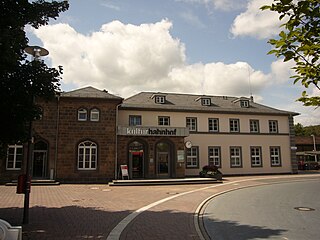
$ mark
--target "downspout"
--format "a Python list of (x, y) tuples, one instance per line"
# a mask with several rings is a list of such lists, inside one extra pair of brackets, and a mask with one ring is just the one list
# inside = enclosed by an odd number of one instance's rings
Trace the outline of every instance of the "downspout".
[(60, 111), (60, 93), (58, 93), (57, 96), (57, 111), (56, 128), (56, 133), (55, 150), (55, 154), (54, 171), (54, 179), (58, 178), (57, 177), (57, 167), (58, 149), (59, 127)]
[(117, 173), (118, 157), (118, 114), (119, 108), (121, 104), (121, 103), (116, 106), (116, 126), (115, 143), (115, 171), (114, 169), (115, 176), (115, 180), (119, 179), (118, 178)]

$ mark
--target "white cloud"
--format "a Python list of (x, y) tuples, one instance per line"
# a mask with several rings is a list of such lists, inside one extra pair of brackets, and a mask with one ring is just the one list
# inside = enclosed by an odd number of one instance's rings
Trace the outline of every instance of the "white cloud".
[(290, 76), (293, 76), (295, 72), (294, 71), (292, 68), (295, 64), (294, 61), (291, 61), (283, 62), (283, 59), (279, 59), (274, 62), (272, 62), (271, 67), (271, 71), (273, 75), (273, 79), (279, 83), (286, 83), (290, 80), (292, 81), (294, 80), (290, 79)]
[(178, 39), (174, 39), (170, 34), (171, 22), (166, 19), (153, 24), (144, 24), (138, 25), (124, 24), (118, 21), (114, 21), (103, 25), (99, 31), (86, 35), (80, 34), (67, 24), (60, 24), (45, 26), (33, 31), (42, 41), (44, 45), (50, 52), (49, 56), (52, 61), (53, 66), (62, 65), (64, 69), (63, 84), (78, 87), (90, 85), (127, 97), (141, 91), (162, 91), (221, 95), (249, 96), (251, 87), (253, 94), (258, 95), (271, 81), (271, 74), (266, 74), (258, 70), (254, 70), (247, 62), (237, 62), (233, 64), (226, 64), (221, 62), (213, 63), (199, 63), (190, 65), (186, 63), (185, 46)]
[(248, 2), (246, 11), (237, 16), (234, 21), (230, 30), (235, 37), (240, 36), (249, 36), (254, 37), (260, 39), (269, 38), (279, 33), (280, 30), (279, 27), (281, 24), (278, 13), (266, 10), (264, 11), (260, 10), (261, 7), (265, 5), (269, 5), (274, 1), (270, 0), (252, 0)]
[(118, 21), (114, 21), (103, 25), (100, 30), (87, 36), (77, 33), (73, 28), (66, 24), (60, 24), (45, 26), (33, 31), (41, 39), (45, 46), (50, 52), (50, 56), (53, 66), (62, 65), (64, 68), (64, 83), (78, 86), (91, 85), (102, 88), (106, 88), (118, 93), (125, 95), (132, 94), (132, 88), (140, 90), (152, 88), (159, 80), (167, 77), (172, 68), (184, 64), (185, 60), (185, 49), (183, 44), (177, 39), (172, 38), (169, 31), (173, 24), (166, 19), (154, 24), (144, 24), (137, 26), (129, 24), (126, 25)]
[(180, 14), (180, 15), (185, 21), (193, 26), (197, 27), (198, 28), (202, 29), (206, 28), (206, 25), (200, 20), (198, 16), (194, 14), (190, 11), (188, 12), (184, 12)]
[(212, 63), (204, 64), (200, 63), (173, 69), (169, 76), (172, 80), (175, 90), (182, 92), (192, 92), (197, 91), (197, 93), (206, 94), (240, 96), (248, 96), (250, 93), (250, 87), (256, 93), (260, 92), (262, 89), (269, 81), (269, 76), (264, 74), (260, 71), (254, 71), (246, 62), (238, 62), (234, 64), (227, 64), (220, 62)]
[(210, 8), (212, 7), (217, 10), (228, 11), (238, 10), (244, 8), (247, 0), (175, 0), (178, 2), (183, 2), (197, 4), (202, 4)]
[(117, 6), (107, 2), (103, 3), (101, 3), (102, 6), (113, 10), (120, 11), (120, 7)]

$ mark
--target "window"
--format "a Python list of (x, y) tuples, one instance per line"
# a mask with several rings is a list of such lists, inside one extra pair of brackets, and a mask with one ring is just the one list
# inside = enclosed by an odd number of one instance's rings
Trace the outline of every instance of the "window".
[(213, 147), (209, 146), (208, 151), (208, 164), (210, 165), (214, 165), (218, 167), (221, 167), (221, 162), (220, 147)]
[(209, 98), (202, 98), (201, 101), (202, 105), (205, 106), (210, 106), (211, 104), (211, 99)]
[(158, 119), (158, 125), (161, 126), (170, 126), (170, 117), (166, 116), (159, 116)]
[(230, 132), (239, 132), (240, 130), (239, 123), (239, 119), (231, 119), (229, 120), (230, 128)]
[(248, 108), (249, 106), (249, 101), (247, 100), (241, 100), (240, 102), (240, 106), (243, 108)]
[(93, 121), (99, 121), (99, 119), (100, 111), (97, 109), (92, 109), (90, 112), (90, 120)]
[(38, 120), (43, 120), (43, 117), (44, 111), (42, 107), (39, 107), (39, 114), (37, 118), (35, 119)]
[(272, 133), (278, 133), (278, 121), (276, 120), (269, 120), (269, 132)]
[(241, 151), (241, 147), (230, 147), (230, 163), (231, 167), (242, 167), (242, 162)]
[(159, 96), (155, 96), (155, 103), (162, 104), (166, 103), (165, 102), (165, 96), (163, 96), (157, 95)]
[(81, 142), (78, 146), (78, 169), (81, 170), (94, 170), (96, 169), (97, 159), (97, 146), (94, 142), (88, 141), (83, 141), (85, 142)]
[(7, 156), (6, 167), (7, 170), (20, 170), (22, 166), (23, 154), (23, 146), (21, 145), (9, 145), (7, 152)]
[(86, 121), (87, 119), (87, 110), (83, 108), (82, 108), (78, 110), (78, 121)]
[(187, 150), (187, 162), (186, 167), (189, 168), (198, 168), (198, 158), (199, 160), (198, 151), (198, 147), (194, 146), (188, 149)]
[(197, 131), (197, 118), (190, 118), (192, 117), (188, 118), (190, 117), (186, 118), (186, 127), (189, 128), (190, 131)]
[(259, 131), (259, 120), (250, 120), (250, 132), (253, 133), (259, 133), (260, 129)]
[(271, 165), (272, 167), (281, 166), (281, 162), (280, 147), (276, 146), (277, 147), (270, 147), (270, 155)]
[(209, 132), (219, 132), (219, 119), (215, 118), (209, 118), (208, 121), (208, 126)]
[(130, 115), (129, 118), (129, 126), (137, 126), (142, 125), (142, 120), (140, 115)]
[(262, 164), (261, 147), (251, 147), (250, 151), (251, 153), (251, 166), (254, 167), (261, 167), (262, 165)]

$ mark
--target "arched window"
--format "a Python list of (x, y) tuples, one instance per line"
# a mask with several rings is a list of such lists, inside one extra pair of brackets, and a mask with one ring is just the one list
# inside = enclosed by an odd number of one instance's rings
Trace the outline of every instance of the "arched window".
[(93, 121), (99, 121), (99, 119), (100, 111), (97, 109), (95, 108), (91, 110), (90, 113), (90, 120)]
[(78, 146), (78, 169), (81, 170), (94, 170), (96, 169), (97, 161), (97, 147), (96, 143), (89, 141), (83, 141), (85, 142), (81, 142)]
[(86, 121), (87, 119), (87, 110), (83, 108), (82, 108), (78, 110), (78, 121)]

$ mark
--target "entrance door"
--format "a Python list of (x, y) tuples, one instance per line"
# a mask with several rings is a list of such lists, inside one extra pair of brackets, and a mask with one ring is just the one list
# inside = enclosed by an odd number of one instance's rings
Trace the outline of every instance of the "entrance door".
[(143, 176), (143, 152), (132, 152), (132, 178), (142, 178)]
[(156, 151), (156, 172), (158, 177), (161, 178), (167, 178), (171, 176), (170, 171), (171, 171), (170, 166), (170, 158), (171, 148), (169, 144), (165, 142), (161, 142), (157, 144)]
[(133, 141), (135, 142), (130, 143), (129, 148), (129, 168), (130, 176), (134, 179), (139, 179), (144, 178), (144, 145), (141, 143), (137, 141)]
[(35, 178), (43, 178), (45, 177), (46, 163), (47, 155), (47, 151), (35, 150), (33, 156), (33, 167), (32, 176)]
[(167, 152), (158, 152), (157, 156), (158, 168), (158, 176), (161, 177), (168, 177), (169, 175), (169, 153)]

